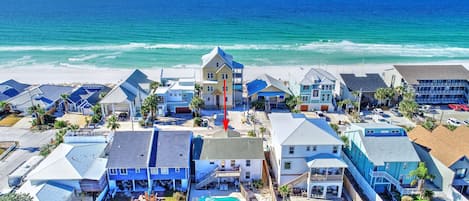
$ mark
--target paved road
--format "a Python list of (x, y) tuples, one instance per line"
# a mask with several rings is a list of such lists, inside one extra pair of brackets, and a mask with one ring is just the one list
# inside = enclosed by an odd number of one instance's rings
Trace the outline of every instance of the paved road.
[(9, 173), (16, 169), (19, 165), (27, 160), (33, 156), (39, 154), (39, 148), (43, 145), (48, 143), (55, 135), (55, 131), (53, 130), (42, 132), (32, 132), (26, 129), (13, 128), (5, 127), (0, 127), (0, 141), (19, 141), (19, 146), (4, 159), (0, 163), (0, 191), (8, 188), (7, 177)]

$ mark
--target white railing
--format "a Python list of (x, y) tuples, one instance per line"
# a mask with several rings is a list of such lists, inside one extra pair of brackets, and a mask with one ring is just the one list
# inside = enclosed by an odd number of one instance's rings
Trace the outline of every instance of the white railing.
[(374, 171), (369, 174), (373, 177), (379, 177), (384, 178), (394, 185), (395, 186), (397, 191), (401, 193), (401, 195), (407, 195), (418, 194), (419, 192), (417, 188), (406, 188), (401, 186), (399, 181), (386, 172), (382, 171)]

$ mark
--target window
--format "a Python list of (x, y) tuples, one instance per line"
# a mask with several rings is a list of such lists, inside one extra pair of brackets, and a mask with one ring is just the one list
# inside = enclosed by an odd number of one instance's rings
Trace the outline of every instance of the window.
[(403, 169), (407, 169), (407, 163), (403, 163)]
[(140, 173), (141, 169), (140, 171), (140, 168), (136, 168), (135, 171), (135, 173)]
[(291, 162), (285, 162), (284, 165), (284, 169), (288, 170), (291, 169)]
[(210, 97), (207, 97), (207, 101), (210, 101)]
[(464, 178), (466, 175), (467, 169), (465, 168), (460, 168), (456, 170), (456, 177), (459, 178)]
[(233, 167), (237, 164), (235, 164), (235, 160), (231, 160), (230, 163), (231, 167)]
[(109, 174), (112, 175), (116, 175), (117, 174), (117, 170), (115, 169), (109, 169)]
[(158, 168), (152, 167), (150, 169), (150, 173), (153, 174), (157, 175), (158, 173)]
[(387, 170), (389, 170), (390, 166), (390, 164), (388, 163), (386, 163), (385, 168)]
[(251, 166), (251, 160), (246, 160), (246, 165), (244, 166), (249, 167)]
[(227, 86), (225, 88), (227, 92), (229, 89), (229, 87)]
[(333, 146), (333, 150), (332, 153), (338, 153), (338, 146)]
[(217, 61), (216, 66), (217, 67), (219, 67), (219, 63)]
[(314, 97), (318, 97), (319, 95), (319, 90), (313, 90), (313, 92), (312, 96)]
[(210, 92), (214, 90), (213, 86), (207, 86), (207, 91)]
[(317, 146), (313, 146), (313, 151), (316, 151), (317, 150)]
[(207, 75), (208, 80), (209, 79), (213, 79), (213, 77), (214, 77), (212, 72), (209, 72)]
[(307, 102), (308, 100), (308, 96), (301, 96), (302, 103), (303, 102)]
[(178, 173), (180, 172), (180, 168), (175, 168), (175, 172)]
[(303, 85), (303, 90), (309, 90), (311, 88), (309, 86), (305, 85)]
[(228, 74), (222, 74), (222, 79), (228, 79)]
[(248, 171), (246, 172), (245, 173), (245, 179), (250, 179), (250, 172)]
[(306, 151), (310, 151), (311, 146), (310, 148), (310, 146), (306, 146)]
[(294, 154), (294, 146), (290, 146), (289, 149), (289, 154)]
[(123, 168), (125, 169), (120, 169), (120, 174), (123, 175), (127, 175), (127, 169)]
[(213, 165), (214, 163), (214, 161), (210, 161), (209, 164)]
[(169, 174), (169, 172), (168, 168), (160, 168), (160, 173), (165, 175)]

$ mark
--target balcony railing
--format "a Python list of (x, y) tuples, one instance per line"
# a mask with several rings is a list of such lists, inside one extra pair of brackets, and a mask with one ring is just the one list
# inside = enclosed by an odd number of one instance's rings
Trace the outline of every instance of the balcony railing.
[(417, 188), (407, 188), (403, 187), (399, 181), (386, 172), (384, 171), (373, 171), (369, 174), (373, 177), (378, 177), (383, 178), (387, 180), (396, 187), (396, 190), (402, 194), (400, 195), (405, 195), (418, 194), (419, 192)]
[(311, 180), (314, 181), (342, 181), (343, 179), (343, 175), (324, 175), (315, 174), (311, 175)]

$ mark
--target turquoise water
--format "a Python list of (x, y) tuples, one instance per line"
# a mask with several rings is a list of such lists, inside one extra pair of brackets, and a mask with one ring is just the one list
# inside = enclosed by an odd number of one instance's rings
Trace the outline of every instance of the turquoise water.
[(239, 199), (235, 197), (202, 197), (198, 200), (201, 201), (239, 201)]
[(107, 1), (85, 0), (74, 1), (52, 0), (1, 0), (0, 5), (0, 68), (23, 66), (41, 66), (130, 68), (135, 67), (145, 68), (156, 67), (199, 66), (200, 56), (206, 53), (214, 46), (221, 46), (247, 66), (277, 66), (334, 64), (387, 63), (458, 60), (469, 60), (469, 1), (451, 0), (429, 0), (423, 1), (393, 0), (240, 0), (236, 1), (222, 0), (189, 0), (179, 1), (157, 0), (117, 0)]

